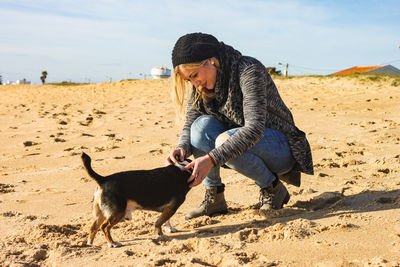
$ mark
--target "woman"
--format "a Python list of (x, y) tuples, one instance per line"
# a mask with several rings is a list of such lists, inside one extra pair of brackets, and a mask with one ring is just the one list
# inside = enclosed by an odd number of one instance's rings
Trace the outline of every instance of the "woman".
[(186, 219), (217, 213), (227, 213), (227, 207), (224, 196), (224, 187), (220, 175), (220, 166), (226, 166), (254, 180), (260, 188), (260, 209), (268, 214), (283, 207), (288, 202), (290, 195), (280, 180), (300, 186), (300, 172), (313, 174), (313, 165), (310, 147), (304, 133), (296, 127), (291, 113), (282, 100), (275, 85), (262, 63), (251, 57), (244, 56), (238, 51), (218, 40), (212, 35), (200, 33), (191, 33), (180, 37), (176, 43), (172, 52), (173, 74), (173, 87), (178, 110), (182, 113), (187, 86), (190, 85), (191, 94), (186, 107), (186, 120), (177, 147), (166, 157), (170, 165), (193, 154), (195, 160), (185, 168), (193, 168), (192, 176), (188, 179), (192, 187), (203, 182), (206, 188), (205, 198), (200, 206), (186, 215)]

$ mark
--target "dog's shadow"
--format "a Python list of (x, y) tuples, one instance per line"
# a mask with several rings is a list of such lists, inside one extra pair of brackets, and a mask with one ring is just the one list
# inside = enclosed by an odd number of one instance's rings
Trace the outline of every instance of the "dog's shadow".
[[(219, 216), (213, 217), (213, 224), (202, 226), (198, 228), (187, 230), (181, 230), (166, 237), (153, 238), (149, 237), (138, 237), (131, 240), (125, 240), (121, 242), (126, 246), (136, 245), (138, 241), (150, 240), (157, 245), (174, 240), (185, 240), (193, 238), (206, 238), (236, 233), (246, 229), (263, 229), (274, 225), (278, 223), (285, 223), (299, 219), (316, 220), (336, 216), (369, 212), (388, 210), (400, 208), (400, 189), (388, 191), (365, 191), (352, 195), (345, 196), (337, 192), (325, 192), (306, 201), (299, 201), (281, 210), (277, 217), (258, 220), (251, 220), (235, 224), (225, 225), (219, 225), (223, 219)], [(256, 205), (245, 208), (238, 208), (230, 209), (228, 214), (222, 216), (239, 216), (241, 212), (251, 209), (257, 209)], [(242, 219), (238, 217), (238, 221)]]

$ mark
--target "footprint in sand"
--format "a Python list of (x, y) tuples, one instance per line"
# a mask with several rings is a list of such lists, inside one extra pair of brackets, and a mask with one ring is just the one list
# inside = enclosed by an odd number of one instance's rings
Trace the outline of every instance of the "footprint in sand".
[(11, 184), (4, 184), (0, 183), (0, 193), (6, 193), (15, 192), (15, 186)]
[(114, 139), (116, 136), (116, 134), (112, 133), (110, 134), (105, 134), (105, 137), (106, 135), (109, 139), (110, 140)]
[(23, 143), (24, 147), (34, 146), (39, 144), (39, 143), (31, 141), (26, 141), (24, 142)]
[(160, 145), (163, 147), (172, 147), (172, 145), (168, 143), (161, 143)]
[(9, 212), (5, 212), (1, 214), (3, 217), (14, 217), (22, 215), (22, 213), (14, 211), (7, 211)]
[(32, 221), (37, 219), (37, 216), (32, 215), (28, 215), (24, 217), (24, 220), (27, 220)]
[(390, 173), (390, 169), (389, 168), (386, 168), (382, 169), (378, 169), (377, 171), (385, 174), (389, 174)]
[(87, 117), (85, 122), (80, 121), (79, 124), (83, 126), (90, 126), (93, 122), (93, 116), (89, 114), (88, 117)]
[(125, 250), (124, 253), (128, 256), (134, 256), (135, 254), (133, 251), (129, 250)]
[(260, 236), (258, 233), (258, 230), (253, 228), (254, 229), (245, 229), (237, 233), (237, 238), (241, 241), (245, 241), (251, 243), (255, 242), (259, 240)]
[(73, 105), (70, 103), (69, 104), (65, 104), (62, 109), (65, 110)]
[(57, 123), (57, 124), (66, 125), (68, 124), (70, 120), (68, 119), (66, 120), (59, 120)]
[(351, 161), (342, 164), (342, 166), (347, 168), (348, 166), (361, 165), (366, 164), (366, 162), (365, 161), (357, 160), (349, 160)]
[(285, 223), (278, 223), (261, 230), (260, 233), (262, 239), (270, 241), (287, 240), (301, 240), (306, 239), (320, 232), (319, 227), (320, 229), (320, 224), (317, 223), (310, 220), (304, 219), (298, 219)]
[(91, 181), (91, 180), (85, 177), (81, 177), (80, 180), (86, 183), (90, 181)]
[(328, 165), (330, 169), (331, 168), (340, 168), (340, 165), (337, 163), (333, 162)]
[(53, 113), (52, 116), (54, 119), (58, 118), (58, 116), (67, 116), (68, 114), (64, 112), (60, 113)]
[(161, 259), (157, 260), (154, 262), (154, 266), (166, 266), (164, 265), (172, 266), (176, 264), (177, 260), (172, 260), (174, 259), (165, 258), (167, 259)]
[(105, 151), (105, 148), (103, 147), (95, 147), (95, 152), (101, 152)]
[[(26, 229), (21, 232), (14, 235), (13, 239), (18, 241), (20, 237), (23, 237), (24, 242), (39, 244), (51, 244), (51, 246), (56, 246), (58, 245), (51, 241), (58, 241), (62, 240), (64, 246), (79, 246), (82, 240), (86, 239), (87, 235), (86, 231), (82, 233), (82, 225), (80, 224), (73, 225), (69, 224), (61, 225), (57, 225), (39, 224), (39, 225)], [(76, 243), (72, 245), (69, 241)]]
[(103, 117), (101, 116), (104, 115), (107, 113), (96, 109), (93, 109), (93, 113), (97, 115), (96, 117), (99, 118)]
[(86, 133), (82, 133), (82, 136), (93, 137), (94, 137), (94, 135)]
[(39, 153), (31, 153), (29, 154), (23, 155), (24, 158), (30, 156), (36, 156), (41, 154)]
[(149, 153), (151, 153), (153, 155), (159, 155), (163, 154), (163, 150), (161, 149), (153, 149), (155, 150), (150, 150)]
[[(196, 218), (192, 220), (188, 221), (187, 221), (184, 223), (183, 228), (188, 229), (194, 229), (199, 228), (203, 226), (216, 224), (220, 222), (219, 221), (211, 218), (209, 217), (205, 217), (207, 218)], [(208, 229), (203, 229), (206, 230)], [(201, 234), (201, 231), (200, 232)]]

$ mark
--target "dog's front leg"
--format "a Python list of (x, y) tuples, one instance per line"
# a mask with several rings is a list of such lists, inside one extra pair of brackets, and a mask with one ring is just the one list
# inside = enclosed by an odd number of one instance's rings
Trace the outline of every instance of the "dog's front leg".
[(164, 225), (164, 230), (169, 233), (175, 233), (179, 231), (171, 225), (170, 218)]
[(124, 218), (126, 220), (132, 220), (132, 211), (130, 210), (126, 210)]
[(171, 218), (175, 213), (177, 209), (172, 203), (170, 205), (166, 206), (163, 210), (161, 215), (158, 219), (155, 224), (155, 232), (160, 236), (165, 236), (162, 231), (161, 226)]

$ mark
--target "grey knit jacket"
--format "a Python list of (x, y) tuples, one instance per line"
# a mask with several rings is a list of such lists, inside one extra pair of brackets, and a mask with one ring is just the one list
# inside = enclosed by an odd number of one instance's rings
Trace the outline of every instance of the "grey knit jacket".
[[(245, 56), (240, 58), (238, 66), (238, 80), (233, 84), (229, 84), (229, 88), (220, 91), (216, 90), (216, 98), (210, 102), (198, 101), (196, 105), (193, 105), (193, 100), (197, 93), (194, 87), (186, 108), (186, 120), (178, 143), (178, 147), (182, 147), (185, 151), (187, 157), (192, 154), (190, 142), (190, 128), (195, 119), (202, 115), (208, 114), (213, 116), (224, 124), (228, 129), (241, 127), (235, 134), (220, 146), (210, 151), (211, 156), (221, 165), (247, 151), (262, 138), (266, 127), (278, 130), (286, 135), (293, 156), (297, 163), (296, 168), (302, 172), (309, 174), (313, 174), (313, 164), (310, 146), (306, 138), (305, 133), (301, 131), (296, 127), (291, 113), (281, 98), (277, 89), (269, 74), (268, 74), (264, 65), (254, 58)], [(217, 71), (217, 75), (225, 75)]]

